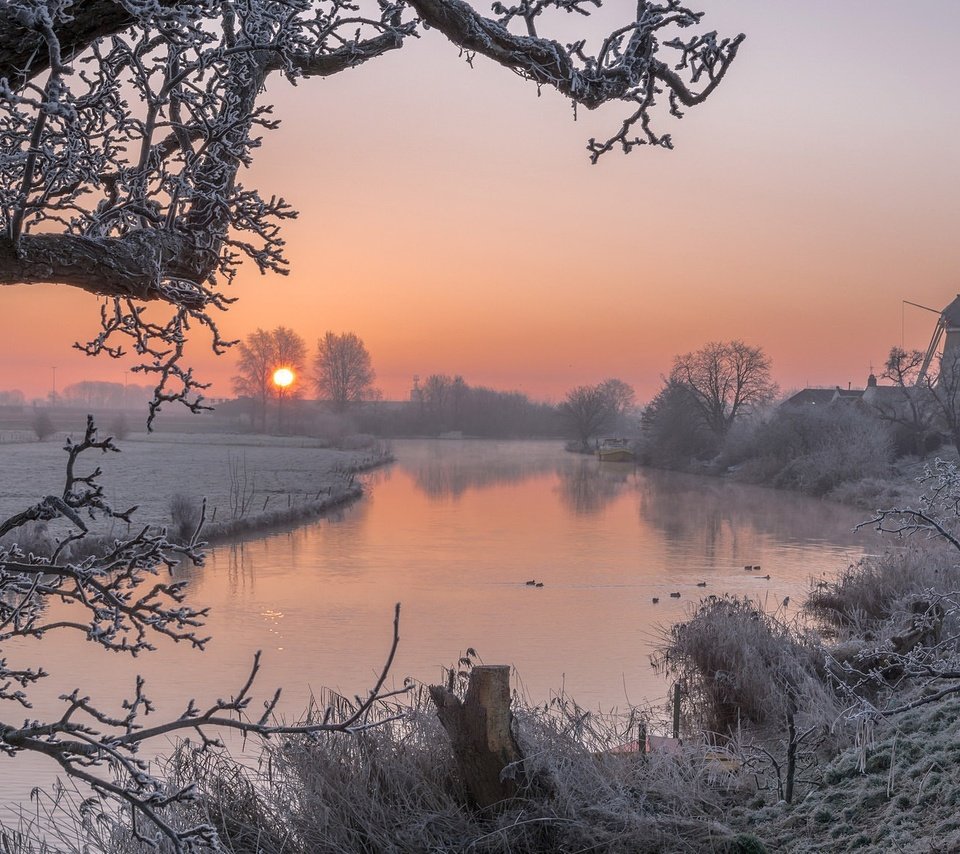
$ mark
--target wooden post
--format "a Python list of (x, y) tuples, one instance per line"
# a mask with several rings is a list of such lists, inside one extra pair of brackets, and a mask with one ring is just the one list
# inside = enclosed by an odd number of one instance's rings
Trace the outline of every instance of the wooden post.
[(673, 709), (673, 738), (679, 741), (680, 731), (680, 717), (681, 695), (681, 686), (678, 681), (674, 686)]
[(515, 796), (518, 790), (517, 774), (502, 775), (507, 766), (522, 761), (522, 755), (511, 731), (509, 665), (478, 665), (472, 669), (467, 693), (463, 701), (446, 688), (439, 686), (430, 686), (429, 691), (441, 722), (450, 737), (454, 754), (465, 785), (476, 806), (486, 808)]

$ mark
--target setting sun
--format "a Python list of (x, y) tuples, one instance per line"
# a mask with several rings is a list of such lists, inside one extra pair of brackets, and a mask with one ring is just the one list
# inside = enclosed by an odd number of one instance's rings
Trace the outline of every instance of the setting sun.
[(272, 378), (275, 385), (283, 389), (287, 388), (294, 382), (295, 376), (294, 372), (289, 368), (285, 367), (281, 367), (274, 372)]

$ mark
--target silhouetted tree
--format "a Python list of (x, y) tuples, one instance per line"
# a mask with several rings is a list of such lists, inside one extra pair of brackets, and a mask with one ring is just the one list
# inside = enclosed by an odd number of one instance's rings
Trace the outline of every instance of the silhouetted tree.
[(313, 364), (314, 370), (314, 384), (319, 398), (329, 401), (336, 411), (343, 412), (350, 406), (373, 398), (375, 394), (372, 383), (376, 376), (372, 365), (371, 358), (362, 340), (354, 333), (345, 333), (338, 335), (329, 331), (318, 342)]
[(285, 367), (291, 369), (296, 377), (303, 372), (306, 359), (306, 344), (298, 334), (289, 328), (279, 326), (272, 330), (257, 329), (237, 345), (238, 357), (238, 373), (232, 380), (234, 392), (239, 396), (248, 397), (256, 401), (261, 430), (266, 431), (267, 423), (268, 402), (283, 393), (287, 397), (298, 397), (302, 392), (302, 383), (295, 381), (287, 390), (280, 389), (273, 381), (274, 373), (280, 368)]
[(615, 420), (615, 412), (609, 395), (602, 385), (594, 386), (579, 386), (568, 392), (565, 400), (558, 405), (557, 410), (573, 437), (577, 439), (582, 449), (586, 449), (591, 439), (608, 428)]
[(689, 388), (704, 423), (719, 437), (723, 437), (739, 416), (770, 403), (779, 390), (770, 373), (770, 361), (761, 348), (750, 346), (738, 340), (727, 342), (710, 342), (699, 350), (675, 357), (669, 380), (674, 383), (683, 383)]

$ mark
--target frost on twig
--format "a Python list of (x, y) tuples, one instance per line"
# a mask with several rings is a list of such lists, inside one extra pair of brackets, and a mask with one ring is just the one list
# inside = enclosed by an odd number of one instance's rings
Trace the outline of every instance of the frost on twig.
[(954, 463), (937, 458), (932, 465), (925, 465), (924, 474), (916, 479), (923, 489), (916, 506), (878, 510), (874, 517), (858, 525), (855, 530), (871, 526), (883, 533), (893, 534), (902, 537), (920, 533), (943, 540), (954, 548), (960, 550), (960, 472)]
[(150, 421), (164, 402), (181, 401), (201, 409), (203, 386), (183, 364), (183, 344), (190, 325), (207, 327), (217, 353), (230, 344), (219, 336), (214, 318), (231, 301), (224, 291), (245, 259), (264, 272), (287, 272), (280, 224), (297, 214), (282, 198), (264, 196), (241, 182), (241, 169), (250, 165), (263, 133), (278, 127), (264, 93), (268, 77), (279, 74), (292, 82), (340, 74), (397, 48), (426, 28), (437, 30), (470, 56), (483, 55), (542, 87), (551, 87), (586, 109), (621, 101), (628, 112), (619, 129), (605, 141), (589, 140), (591, 161), (617, 146), (626, 152), (639, 145), (672, 146), (671, 137), (654, 130), (650, 120), (656, 101), (665, 95), (673, 116), (709, 98), (726, 73), (744, 36), (721, 38), (712, 31), (681, 35), (699, 28), (703, 15), (674, 0), (638, 0), (633, 16), (589, 53), (584, 39), (564, 45), (540, 33), (548, 12), (589, 16), (601, 0), (524, 0), (514, 5), (494, 2), (492, 19), (461, 0), (232, 0), (225, 2), (42, 2), (38, 0), (0, 0), (0, 284), (54, 283), (78, 287), (104, 298), (101, 333), (80, 349), (117, 358), (128, 345), (157, 383)]
[[(79, 687), (60, 696), (64, 708), (59, 716), (43, 720), (32, 717), (30, 689), (49, 674), (40, 666), (17, 666), (3, 654), (5, 645), (19, 638), (42, 639), (51, 632), (75, 632), (105, 650), (136, 656), (153, 650), (160, 636), (202, 650), (210, 639), (202, 633), (208, 609), (191, 607), (186, 597), (186, 582), (170, 580), (170, 571), (181, 559), (203, 565), (202, 516), (192, 536), (183, 545), (169, 542), (166, 530), (146, 526), (129, 538), (77, 548), (88, 535), (87, 520), (105, 516), (130, 522), (135, 508), (118, 511), (109, 506), (100, 482), (101, 469), (80, 472), (81, 457), (91, 452), (114, 453), (119, 450), (110, 438), (100, 439), (93, 419), (89, 417), (83, 439), (66, 443), (67, 462), (64, 489), (0, 523), (0, 535), (8, 545), (0, 545), (0, 763), (27, 751), (51, 758), (67, 776), (89, 785), (96, 795), (125, 802), (145, 821), (134, 826), (147, 842), (165, 837), (177, 853), (199, 851), (215, 839), (214, 829), (205, 825), (181, 828), (164, 817), (168, 808), (196, 797), (190, 785), (171, 792), (138, 755), (140, 744), (160, 736), (195, 735), (203, 749), (220, 746), (216, 731), (230, 729), (261, 736), (329, 731), (352, 733), (372, 725), (371, 714), (383, 698), (405, 691), (383, 690), (399, 641), (399, 605), (394, 614), (393, 639), (384, 667), (370, 692), (344, 717), (331, 714), (299, 726), (276, 725), (273, 717), (281, 695), (279, 689), (253, 712), (253, 685), (261, 667), (259, 651), (255, 656), (248, 677), (235, 693), (204, 706), (191, 699), (179, 716), (146, 726), (144, 716), (157, 712), (140, 677), (118, 713), (107, 712)], [(30, 522), (60, 520), (69, 532), (49, 555), (26, 553), (15, 544), (20, 529)]]

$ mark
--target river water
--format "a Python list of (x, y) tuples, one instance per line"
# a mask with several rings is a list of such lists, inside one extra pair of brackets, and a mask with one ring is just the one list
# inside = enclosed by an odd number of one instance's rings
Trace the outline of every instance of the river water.
[[(606, 709), (660, 701), (667, 689), (648, 658), (660, 634), (704, 596), (734, 593), (758, 598), (793, 615), (812, 579), (826, 577), (882, 546), (875, 533), (852, 531), (862, 512), (790, 494), (706, 478), (634, 468), (565, 453), (557, 442), (417, 441), (395, 441), (396, 463), (366, 475), (367, 497), (324, 520), (213, 549), (205, 567), (182, 571), (191, 580), (191, 602), (211, 605), (209, 649), (202, 653), (161, 641), (157, 652), (132, 662), (71, 637), (49, 635), (35, 651), (52, 673), (37, 709), (53, 708), (56, 694), (78, 686), (93, 696), (114, 703), (129, 694), (136, 672), (143, 673), (160, 718), (177, 716), (190, 696), (202, 703), (231, 693), (244, 681), (255, 650), (263, 650), (261, 697), (284, 685), (283, 710), (292, 716), (305, 708), (310, 692), (326, 686), (351, 695), (365, 691), (381, 667), (391, 640), (394, 603), (401, 602), (401, 643), (390, 681), (398, 685), (406, 675), (431, 683), (470, 646), (485, 662), (514, 664), (519, 685), (533, 701), (542, 701), (561, 688), (585, 707)], [(52, 780), (53, 769), (43, 760), (0, 760), (0, 801), (25, 800), (32, 786)], [(17, 661), (33, 659), (29, 645), (15, 649)]]

